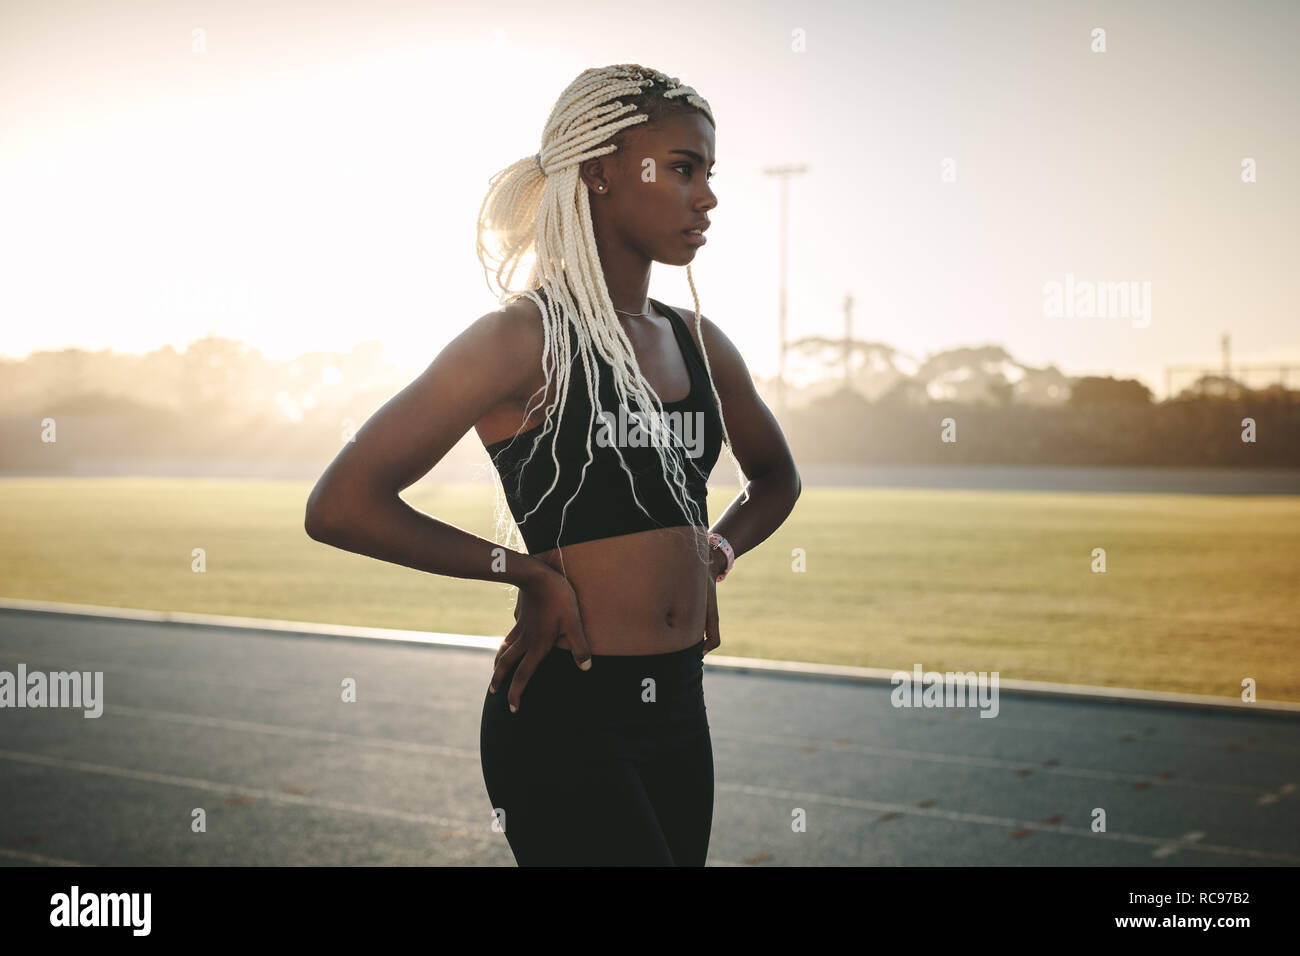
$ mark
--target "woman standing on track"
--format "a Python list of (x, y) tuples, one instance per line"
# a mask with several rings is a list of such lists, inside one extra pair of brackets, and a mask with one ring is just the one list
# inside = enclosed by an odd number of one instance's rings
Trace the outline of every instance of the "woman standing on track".
[[(786, 519), (800, 493), (800, 479), (779, 426), (759, 397), (740, 353), (715, 324), (700, 315), (690, 267), (717, 200), (709, 184), (716, 140), (708, 102), (674, 78), (633, 63), (583, 71), (559, 98), (544, 129), (541, 150), (496, 174), (480, 213), (478, 254), (500, 289), (503, 308), (480, 317), (444, 348), (424, 373), (376, 412), (321, 477), (307, 502), (306, 531), (317, 541), (436, 574), (506, 582), (517, 587), (516, 623), (500, 647), (482, 714), (479, 751), (494, 817), (520, 865), (704, 865), (712, 823), (714, 788), (712, 749), (702, 687), (702, 656), (720, 645), (715, 589), (737, 558), (767, 538)], [(398, 494), (426, 473), (474, 426), (497, 470), (499, 534), (507, 503), (529, 553), (523, 555), (411, 509)], [(708, 531), (705, 482), (724, 444), (731, 450), (744, 491)], [(696, 310), (685, 315), (647, 296), (652, 262), (686, 266)], [(533, 260), (524, 291), (508, 284), (525, 256)]]

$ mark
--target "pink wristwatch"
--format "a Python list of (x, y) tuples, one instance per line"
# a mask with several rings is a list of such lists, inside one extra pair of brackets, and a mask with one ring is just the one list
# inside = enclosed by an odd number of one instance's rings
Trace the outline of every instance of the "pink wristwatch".
[(715, 532), (710, 531), (708, 537), (709, 545), (713, 548), (721, 550), (725, 555), (727, 559), (727, 563), (724, 571), (717, 576), (716, 582), (721, 582), (727, 575), (734, 565), (735, 557), (734, 552), (732, 547), (725, 538)]

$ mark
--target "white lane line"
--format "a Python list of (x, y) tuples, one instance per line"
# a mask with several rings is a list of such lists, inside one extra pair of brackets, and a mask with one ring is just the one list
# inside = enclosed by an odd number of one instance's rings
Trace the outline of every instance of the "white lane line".
[[(22, 657), (30, 669), (92, 671), (164, 678), (169, 682), (187, 682), (230, 690), (236, 684), (240, 690), (259, 691), (282, 695), (287, 690), (318, 697), (321, 686), (320, 682), (282, 680), (277, 682), (260, 682), (248, 679), (233, 668), (224, 676), (204, 676), (194, 672), (136, 665), (119, 661), (96, 661), (80, 657), (52, 657), (43, 650)], [(445, 700), (429, 698), (417, 698), (404, 694), (393, 694), (375, 690), (367, 690), (365, 696), (367, 701), (454, 712), (481, 708), (481, 703), (470, 704), (456, 702), (458, 698)], [(484, 668), (481, 690), (485, 693), (492, 672), (490, 668)]]
[(74, 861), (21, 851), (0, 848), (0, 857), (6, 857), (23, 860), (49, 866), (59, 866), (82, 867), (90, 865)]
[(1174, 854), (1181, 848), (1197, 843), (1204, 837), (1204, 833), (1199, 831), (1193, 831), (1178, 839), (1156, 849), (1152, 855), (1156, 858), (1165, 858)]
[(1268, 792), (1259, 797), (1258, 802), (1261, 805), (1270, 805), (1277, 802), (1282, 797), (1295, 792), (1296, 786), (1294, 782), (1288, 782), (1280, 787), (1275, 791)]
[[(1056, 734), (1077, 738), (1095, 739), (1100, 734), (1112, 735), (1120, 743), (1124, 734), (1131, 734), (1137, 742), (1159, 742), (1161, 746), (1200, 751), (1222, 752), (1227, 745), (1239, 744), (1248, 736), (1259, 738), (1271, 730), (1267, 724), (1252, 724), (1236, 733), (1209, 735), (1201, 725), (1185, 730), (1189, 715), (1163, 713), (1151, 719), (1161, 721), (1155, 733), (1147, 733), (1130, 725), (1099, 728), (1096, 724), (1062, 723), (1033, 719), (1023, 721), (1009, 718), (1005, 703), (998, 717), (993, 722), (966, 711), (948, 722), (932, 721), (928, 726), (962, 728), (979, 727), (982, 723), (998, 724), (992, 729)], [(1245, 745), (1247, 753), (1286, 756), (1300, 755), (1300, 746), (1262, 740), (1258, 743)], [(1223, 727), (1220, 716), (1216, 714), (1200, 718), (1215, 721), (1217, 727)], [(1190, 739), (1177, 739), (1178, 734), (1190, 733)], [(1232, 715), (1232, 720), (1240, 720), (1242, 715)], [(1296, 725), (1281, 725), (1289, 729)], [(1133, 720), (1127, 714), (1125, 720)]]
[(385, 628), (330, 624), (185, 612), (62, 603), (0, 597), (0, 609), (113, 619), (146, 623), (185, 624), (225, 628), (288, 632), (289, 636), (359, 638), (368, 640), (492, 650), (499, 647), (505, 635), (495, 636), (467, 635)]
[(504, 834), (491, 834), (491, 821), (478, 824), (463, 820), (361, 804), (315, 798), (267, 789), (190, 777), (186, 777), (8, 750), (0, 750), (0, 758), (68, 770), (98, 774), (136, 781), (175, 786), (228, 795), (235, 794), (273, 802), (335, 810), (423, 825), (464, 830), (465, 834), (484, 841), (499, 839), (504, 841)]
[(1050, 774), (1119, 783), (1145, 782), (1153, 786), (1174, 787), (1195, 791), (1220, 792), (1256, 798), (1266, 788), (1202, 782), (1181, 778), (1161, 779), (1154, 775), (1143, 775), (1084, 768), (1075, 768), (1063, 765), (1045, 766), (1038, 760), (1009, 760), (998, 758), (853, 744), (835, 744), (826, 738), (769, 735), (717, 729), (710, 727), (711, 737), (777, 745), (797, 749), (816, 744), (819, 753), (833, 754), (843, 752), (866, 756), (888, 757), (903, 760), (962, 765), (991, 769), (1010, 770), (1030, 769), (1035, 773)]
[[(912, 805), (888, 803), (758, 786), (718, 783), (715, 789), (764, 798), (828, 804), (851, 809), (945, 819), (954, 822), (1000, 827), (1009, 830), (1025, 829), (1034, 831), (1159, 847), (1170, 843), (1169, 838), (1114, 832), (1094, 833), (1090, 828), (1016, 820), (1012, 818), (917, 807)], [(1235, 847), (1197, 843), (1194, 849), (1226, 855), (1300, 863), (1300, 856)]]
[(423, 756), (429, 755), (478, 761), (482, 758), (479, 750), (383, 738), (338, 732), (296, 727), (220, 717), (215, 717), (119, 705), (105, 710), (107, 716), (119, 714), (140, 718), (219, 728), (229, 730), (320, 741), (356, 744)]

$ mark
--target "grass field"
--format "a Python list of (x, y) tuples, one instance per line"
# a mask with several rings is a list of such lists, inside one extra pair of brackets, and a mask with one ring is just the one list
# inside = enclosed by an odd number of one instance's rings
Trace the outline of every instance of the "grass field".
[[(1300, 700), (1297, 606), (1300, 548), (1300, 500), (1294, 497), (1088, 494), (862, 489), (807, 489), (785, 525), (742, 559), (719, 591), (722, 654), (894, 668), (999, 672), (1002, 677), (1146, 688), (1237, 697), (1244, 677), (1254, 678), (1260, 700)], [(333, 549), (308, 539), (301, 524), (310, 482), (109, 478), (0, 480), (0, 595), (17, 598), (502, 636), (513, 622), (514, 589), (503, 584), (440, 577)], [(482, 484), (415, 487), (403, 496), (415, 507), (481, 537), (491, 537), (492, 487)], [(708, 512), (717, 518), (737, 492), (736, 485), (712, 487)], [(1092, 571), (1094, 548), (1106, 549), (1106, 573)], [(190, 570), (195, 547), (206, 551), (206, 572)], [(794, 548), (806, 553), (806, 572), (792, 570)]]

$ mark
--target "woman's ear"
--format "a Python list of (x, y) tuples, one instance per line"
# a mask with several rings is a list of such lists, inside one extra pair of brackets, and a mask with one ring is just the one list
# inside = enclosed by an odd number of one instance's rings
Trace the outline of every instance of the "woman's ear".
[(583, 162), (579, 168), (579, 175), (582, 181), (592, 190), (598, 193), (608, 192), (609, 180), (605, 166), (602, 161), (603, 157), (597, 157)]

